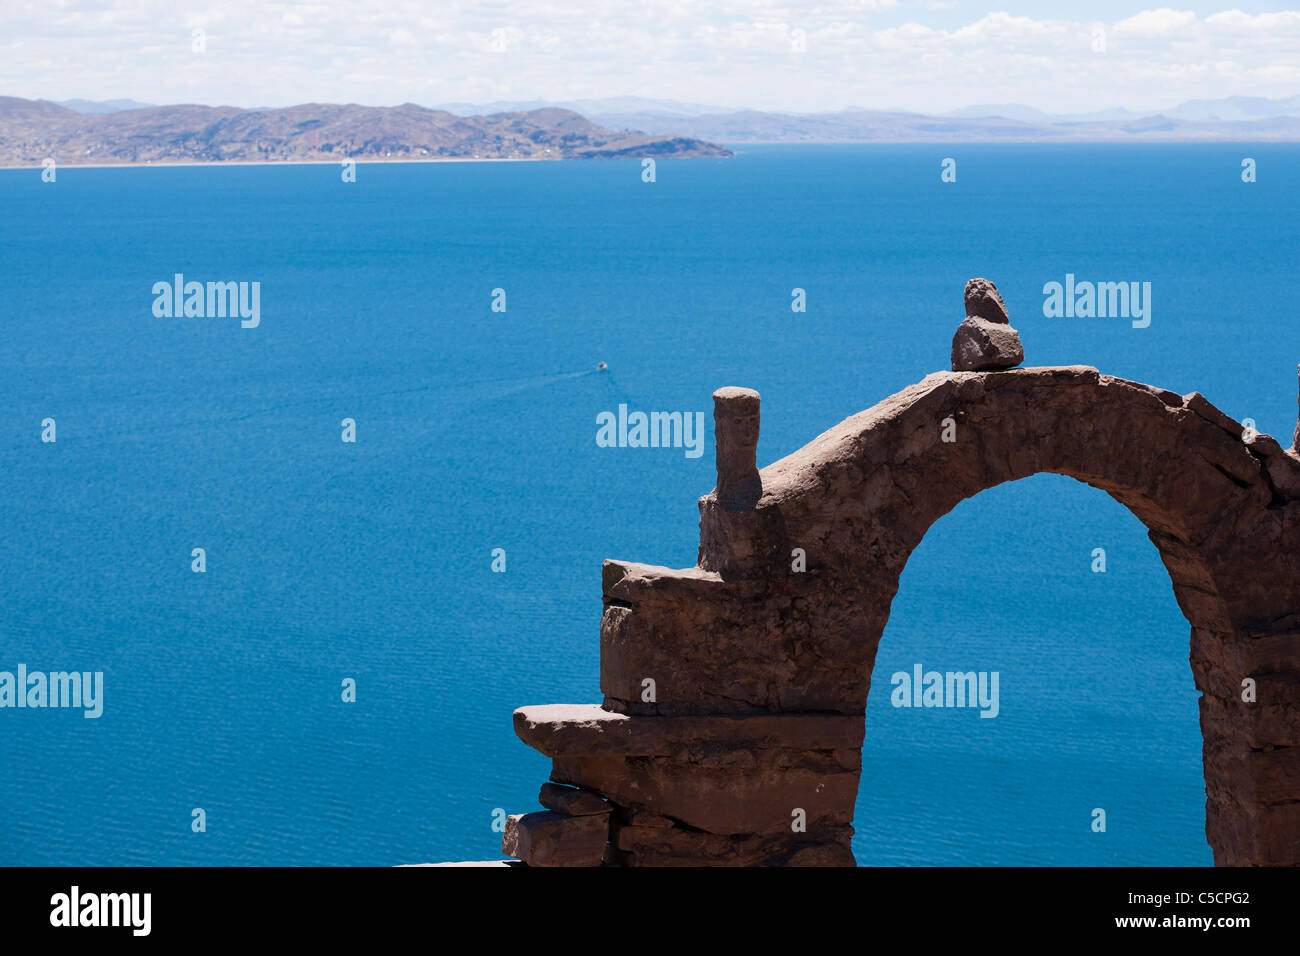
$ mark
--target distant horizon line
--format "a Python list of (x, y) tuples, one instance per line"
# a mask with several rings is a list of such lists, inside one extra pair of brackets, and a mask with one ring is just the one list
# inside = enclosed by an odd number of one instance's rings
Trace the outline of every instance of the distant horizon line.
[[(1150, 147), (1297, 146), (1300, 140), (1086, 140), (1072, 141), (996, 139), (959, 141), (907, 140), (848, 140), (753, 141), (722, 143), (740, 156), (750, 147), (891, 147), (982, 146), (1049, 147), (1066, 148), (1086, 146), (1113, 147)], [(283, 160), (185, 160), (78, 163), (66, 162), (59, 166), (59, 170), (241, 167), (339, 166), (341, 159), (295, 159)], [(379, 157), (353, 159), (357, 166), (380, 165), (384, 166), (501, 163), (620, 162), (637, 163), (638, 158), (542, 159), (534, 157), (451, 157), (394, 159)], [(39, 170), (43, 167), (34, 163), (11, 164), (0, 161), (0, 173)], [(709, 157), (684, 156), (660, 158), (666, 160), (699, 161)]]
[[(904, 107), (855, 105), (811, 109), (691, 103), (668, 98), (626, 95), (558, 99), (538, 98), (473, 102), (456, 100), (430, 104), (408, 100), (386, 103), (308, 99), (279, 105), (246, 106), (234, 103), (187, 101), (156, 103), (125, 97), (94, 99), (80, 96), (58, 99), (0, 94), (34, 102), (46, 102), (79, 112), (72, 104), (107, 107), (103, 112), (123, 112), (138, 109), (196, 106), (214, 109), (230, 108), (253, 112), (289, 109), (311, 105), (355, 106), (374, 109), (393, 109), (410, 106), (456, 114), (466, 109), (490, 109), (498, 113), (548, 108), (563, 108), (583, 113), (576, 105), (607, 107), (609, 113), (659, 111), (671, 114), (673, 106), (684, 109), (696, 116), (747, 113), (800, 116), (818, 116), (848, 113), (878, 113), (919, 116), (1018, 119), (1006, 112), (972, 113), (976, 110), (999, 110), (1038, 114), (1038, 118), (1080, 122), (1091, 116), (1102, 122), (1121, 113), (1132, 118), (1158, 117), (1188, 106), (1248, 102), (1278, 104), (1295, 101), (1291, 108), (1300, 116), (1300, 93), (1272, 97), (1249, 94), (1235, 94), (1218, 98), (1193, 98), (1160, 108), (1142, 109), (1120, 106), (1058, 112), (1025, 103), (973, 103), (955, 108), (929, 111)], [(1259, 115), (1253, 119), (1268, 119), (1269, 115)]]

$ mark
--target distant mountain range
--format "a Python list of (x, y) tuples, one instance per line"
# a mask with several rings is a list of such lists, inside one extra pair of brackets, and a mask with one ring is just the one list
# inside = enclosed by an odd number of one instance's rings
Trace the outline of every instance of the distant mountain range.
[(72, 99), (74, 100), (59, 101), (57, 105), (65, 107), (79, 113), (93, 115), (117, 112), (125, 110), (151, 107), (156, 104), (144, 103), (129, 99), (117, 99), (102, 101), (93, 101), (82, 99)]
[(1300, 95), (1283, 98), (1243, 97), (1188, 101), (1163, 111), (1142, 113), (1119, 108), (1076, 114), (1051, 114), (1022, 104), (982, 104), (938, 114), (882, 109), (848, 109), (835, 112), (803, 113), (748, 110), (630, 96), (568, 101), (502, 101), (484, 104), (448, 103), (429, 109), (410, 104), (389, 108), (311, 104), (283, 109), (183, 106), (151, 107), (132, 100), (47, 102), (0, 98), (0, 164), (28, 164), (51, 155), (81, 155), (80, 162), (291, 160), (334, 158), (582, 158), (632, 156), (722, 156), (730, 153), (716, 143), (801, 142), (1153, 142), (1300, 141)]
[(1206, 142), (1300, 141), (1300, 117), (1284, 116), (1248, 121), (1182, 120), (1163, 115), (1103, 120), (1034, 120), (996, 116), (980, 117), (942, 116), (874, 111), (849, 111), (821, 114), (788, 114), (747, 111), (686, 117), (640, 113), (592, 115), (594, 120), (613, 129), (634, 128), (649, 133), (675, 130), (678, 134), (731, 144), (775, 142)]
[[(878, 110), (874, 112), (896, 115), (938, 115), (962, 118), (1002, 118), (1034, 123), (1100, 122), (1134, 120), (1159, 116), (1171, 119), (1199, 122), (1236, 122), (1300, 116), (1300, 95), (1277, 99), (1238, 96), (1215, 100), (1191, 100), (1167, 109), (1141, 112), (1118, 108), (1083, 113), (1053, 114), (1021, 104), (984, 104), (968, 106), (941, 114), (921, 114), (906, 110)], [(541, 100), (525, 101), (499, 101), (483, 104), (455, 103), (441, 104), (433, 108), (463, 116), (528, 111), (550, 107), (569, 109), (594, 120), (604, 116), (646, 114), (663, 117), (693, 117), (757, 112), (720, 106), (623, 96), (558, 102)], [(59, 101), (60, 105), (84, 114), (100, 114), (156, 105), (128, 99), (97, 101), (76, 99)], [(835, 113), (807, 113), (781, 114), (768, 111), (770, 115), (828, 116)], [(874, 111), (855, 107), (838, 112), (865, 113)]]
[(1121, 108), (1075, 114), (1050, 114), (1034, 108), (1016, 104), (990, 105), (978, 105), (952, 111), (945, 115), (971, 118), (984, 117), (1000, 117), (1028, 122), (1101, 122), (1137, 120), (1156, 117), (1192, 122), (1236, 122), (1262, 120), (1284, 117), (1300, 117), (1300, 95), (1277, 99), (1257, 97), (1233, 97), (1217, 100), (1191, 100), (1165, 110), (1149, 112), (1136, 112)]
[(749, 110), (718, 110), (707, 107), (651, 101), (623, 103), (616, 100), (590, 101), (570, 105), (601, 125), (616, 129), (633, 128), (649, 133), (667, 131), (732, 144), (768, 142), (1116, 142), (1300, 141), (1300, 95), (1281, 99), (1234, 97), (1221, 100), (1192, 100), (1162, 112), (1140, 113), (1119, 108), (1081, 114), (1054, 115), (1020, 104), (976, 105), (937, 115), (898, 110), (856, 109), (818, 113), (785, 113)]
[[(1119, 108), (1076, 114), (1052, 114), (1021, 104), (975, 105), (934, 115), (902, 110), (852, 108), (834, 112), (807, 113), (742, 110), (672, 101), (625, 97), (555, 103), (530, 102), (527, 108), (551, 105), (572, 109), (609, 128), (684, 135), (732, 144), (752, 142), (912, 142), (1038, 141), (1053, 142), (1118, 141), (1300, 141), (1300, 95), (1286, 98), (1234, 97), (1218, 100), (1192, 100), (1163, 111), (1137, 112)], [(499, 102), (477, 106), (455, 102), (440, 107), (454, 113), (525, 108), (521, 103)]]
[(0, 166), (36, 166), (51, 157), (60, 165), (213, 162), (289, 162), (340, 160), (561, 159), (729, 156), (731, 151), (714, 144), (672, 134), (611, 131), (570, 110), (553, 107), (470, 116), (408, 104), (395, 107), (319, 104), (260, 110), (186, 105), (114, 109), (108, 105), (76, 101), (78, 109), (48, 101), (0, 97)]

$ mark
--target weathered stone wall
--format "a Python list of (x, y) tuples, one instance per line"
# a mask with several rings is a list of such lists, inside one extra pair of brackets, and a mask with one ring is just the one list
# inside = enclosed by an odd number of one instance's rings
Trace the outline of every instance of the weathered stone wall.
[[(1178, 602), (1191, 625), (1190, 662), (1201, 700), (1208, 838), (1218, 864), (1300, 864), (1300, 457), (1268, 436), (1248, 431), (1196, 393), (1185, 396), (1078, 367), (938, 372), (824, 433), (799, 451), (755, 473), (760, 398), (748, 389), (723, 389), (715, 398), (719, 488), (701, 500), (699, 567), (679, 570), (609, 560), (604, 567), (600, 637), (602, 706), (531, 707), (515, 712), (520, 737), (553, 759), (552, 780), (596, 793), (609, 802), (607, 864), (853, 865), (849, 845), (871, 668), (903, 567), (929, 527), (961, 501), (995, 485), (1043, 472), (1068, 475), (1108, 492), (1143, 521), (1169, 573)], [(961, 353), (998, 368), (996, 335)], [(575, 848), (592, 825), (572, 816)], [(528, 816), (512, 819), (506, 845), (528, 823)], [(1255, 682), (1255, 700), (1242, 690), (1247, 677)], [(798, 571), (796, 548), (806, 556), (806, 570)]]

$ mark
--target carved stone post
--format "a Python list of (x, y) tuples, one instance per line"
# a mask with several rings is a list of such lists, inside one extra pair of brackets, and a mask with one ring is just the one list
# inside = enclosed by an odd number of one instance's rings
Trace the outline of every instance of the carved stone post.
[(723, 509), (730, 512), (751, 510), (756, 507), (762, 492), (761, 481), (756, 465), (756, 453), (759, 435), (760, 415), (760, 396), (756, 390), (738, 387), (723, 387), (713, 393), (714, 406), (717, 482), (717, 498)]

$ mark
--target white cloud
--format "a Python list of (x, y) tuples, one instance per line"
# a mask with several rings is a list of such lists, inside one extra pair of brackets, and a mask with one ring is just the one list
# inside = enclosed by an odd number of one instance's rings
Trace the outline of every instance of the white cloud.
[(1116, 33), (1125, 33), (1137, 36), (1162, 37), (1185, 35), (1195, 28), (1198, 22), (1196, 14), (1188, 11), (1177, 11), (1167, 8), (1144, 11), (1116, 23), (1113, 28)]
[[(195, 4), (166, 0), (51, 0), (6, 0), (0, 4), (0, 93), (57, 99), (76, 96), (261, 105), (327, 100), (384, 104), (508, 98), (552, 100), (627, 95), (775, 109), (833, 109), (858, 106), (946, 109), (974, 102), (1023, 102), (1062, 113), (1120, 105), (1136, 108), (1167, 106), (1186, 99), (1241, 94), (1276, 96), (1300, 93), (1300, 11), (1251, 14), (1233, 9), (1207, 16), (1166, 7), (1144, 10), (1111, 23), (988, 12), (958, 25), (926, 8), (952, 6), (947, 0), (920, 0), (899, 11), (897, 0), (657, 0), (618, 4), (596, 0), (440, 0), (435, 7), (422, 0), (209, 0)], [(191, 51), (191, 29), (206, 30), (206, 53)], [(1104, 53), (1096, 50), (1096, 29), (1105, 31)]]

